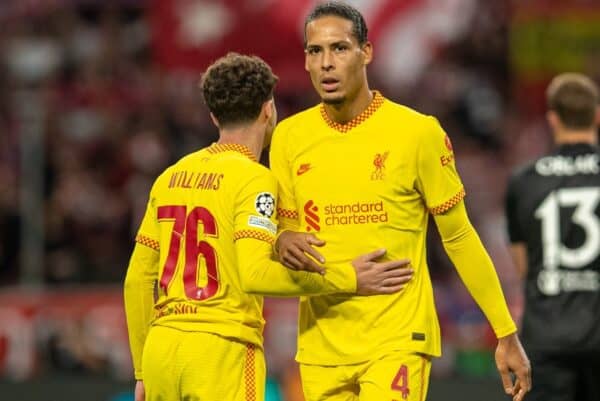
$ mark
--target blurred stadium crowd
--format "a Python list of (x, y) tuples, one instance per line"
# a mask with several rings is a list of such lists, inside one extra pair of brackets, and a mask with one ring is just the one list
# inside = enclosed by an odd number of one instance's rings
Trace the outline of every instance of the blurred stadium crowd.
[[(208, 13), (214, 20), (226, 9), (235, 14), (221, 19), (235, 25), (235, 16), (264, 10), (250, 23), (259, 29), (278, 29), (277, 24), (262, 23), (261, 15), (288, 26), (290, 6), (300, 17), (292, 22), (297, 41), (280, 45), (270, 44), (277, 36), (251, 36), (264, 47), (254, 49), (247, 39), (216, 47), (218, 29), (207, 20), (193, 31), (198, 46), (207, 46), (215, 55), (226, 48), (256, 53), (270, 62), (282, 79), (276, 100), (281, 119), (317, 101), (302, 66), (301, 25), (303, 13), (314, 1), (290, 1), (126, 0), (116, 1), (6, 0), (0, 6), (0, 298), (16, 304), (32, 302), (29, 295), (18, 298), (15, 285), (22, 283), (23, 240), (24, 198), (36, 195), (25, 191), (24, 165), (36, 166), (42, 174), (41, 204), (43, 256), (36, 278), (48, 292), (75, 291), (75, 297), (41, 303), (67, 305), (71, 302), (86, 304), (86, 284), (98, 299), (103, 299), (106, 284), (115, 291), (102, 318), (81, 318), (63, 326), (50, 324), (37, 342), (45, 341), (35, 369), (13, 377), (22, 378), (57, 369), (104, 373), (109, 370), (120, 379), (130, 380), (128, 348), (110, 346), (126, 339), (122, 327), (109, 335), (96, 329), (115, 318), (122, 319), (119, 295), (135, 233), (145, 207), (148, 190), (159, 172), (184, 154), (216, 141), (216, 130), (211, 124), (197, 88), (200, 66), (196, 69), (185, 62), (175, 66), (160, 41), (165, 22), (160, 19), (165, 7), (180, 4)], [(353, 1), (368, 16), (378, 15), (372, 8), (381, 7), (380, 15), (397, 15), (397, 22), (384, 19), (370, 26), (375, 35), (375, 64), (370, 71), (372, 86), (391, 99), (437, 117), (451, 137), (467, 192), (467, 205), (472, 219), (497, 266), (509, 303), (518, 319), (521, 302), (521, 288), (506, 249), (502, 204), (507, 175), (512, 167), (547, 150), (550, 142), (541, 112), (544, 106), (536, 90), (524, 90), (511, 45), (516, 31), (511, 23), (516, 12), (509, 2), (476, 0), (391, 2), (383, 1)], [(493, 335), (448, 261), (432, 229), (429, 257), (445, 343), (445, 356), (434, 364), (434, 375), (468, 374), (485, 376), (494, 370), (489, 351), (494, 343)], [(275, 369), (288, 367), (294, 344), (295, 306), (289, 302), (269, 301), (266, 314), (278, 317), (267, 325), (268, 357)], [(32, 144), (24, 139), (26, 129), (40, 132), (43, 158), (28, 157)], [(585, 72), (600, 79), (599, 49), (590, 47)], [(0, 353), (4, 374), (10, 376), (7, 341), (3, 340)], [(413, 20), (432, 31), (401, 28)], [(264, 56), (260, 50), (271, 45), (278, 50)], [(591, 1), (573, 1), (587, 6), (594, 7)], [(431, 10), (442, 7), (443, 16)], [(89, 326), (91, 320), (105, 323)], [(590, 34), (600, 38), (599, 29)], [(298, 64), (288, 68), (289, 59)], [(535, 79), (530, 88), (540, 87)], [(203, 42), (202, 33), (211, 39)]]

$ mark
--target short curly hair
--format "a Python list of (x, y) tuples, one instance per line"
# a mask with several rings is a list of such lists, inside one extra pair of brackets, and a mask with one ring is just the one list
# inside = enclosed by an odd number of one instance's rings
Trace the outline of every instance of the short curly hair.
[(598, 86), (588, 77), (582, 74), (576, 73), (564, 73), (555, 77), (548, 87), (546, 92), (548, 109), (556, 112), (562, 122), (567, 128), (574, 129), (587, 129), (593, 127), (596, 121), (596, 111), (600, 103), (600, 98)]
[(205, 103), (218, 122), (221, 127), (241, 124), (253, 121), (259, 116), (263, 103), (273, 98), (274, 89), (279, 78), (273, 73), (269, 65), (257, 56), (242, 55), (231, 51), (225, 56), (220, 58), (207, 68), (200, 81), (200, 85)]
[(342, 18), (352, 22), (352, 32), (361, 47), (368, 41), (368, 30), (367, 25), (363, 16), (357, 9), (346, 3), (339, 1), (330, 1), (317, 5), (307, 16), (304, 25), (304, 48), (307, 44), (306, 29), (309, 23), (319, 18), (327, 16), (333, 16)]

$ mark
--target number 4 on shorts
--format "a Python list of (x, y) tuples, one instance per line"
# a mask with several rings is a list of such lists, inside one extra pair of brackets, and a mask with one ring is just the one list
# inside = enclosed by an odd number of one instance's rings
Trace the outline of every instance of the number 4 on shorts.
[(408, 385), (408, 368), (406, 365), (402, 365), (399, 369), (394, 378), (391, 384), (391, 389), (397, 391), (401, 392), (402, 396), (404, 400), (408, 399), (410, 392)]

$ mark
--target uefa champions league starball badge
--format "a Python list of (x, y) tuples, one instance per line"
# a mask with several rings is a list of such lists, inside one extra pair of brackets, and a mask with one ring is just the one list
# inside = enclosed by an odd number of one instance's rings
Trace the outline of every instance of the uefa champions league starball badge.
[(267, 192), (263, 192), (258, 195), (255, 202), (255, 207), (257, 212), (264, 216), (269, 218), (273, 215), (274, 211), (274, 207), (275, 201), (273, 195)]

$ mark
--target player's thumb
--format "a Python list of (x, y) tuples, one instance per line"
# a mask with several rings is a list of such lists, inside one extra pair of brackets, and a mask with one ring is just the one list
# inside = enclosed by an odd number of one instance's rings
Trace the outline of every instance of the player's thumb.
[(383, 256), (387, 251), (383, 248), (381, 248), (366, 254), (362, 255), (359, 257), (362, 261), (367, 262), (374, 261), (379, 258)]

